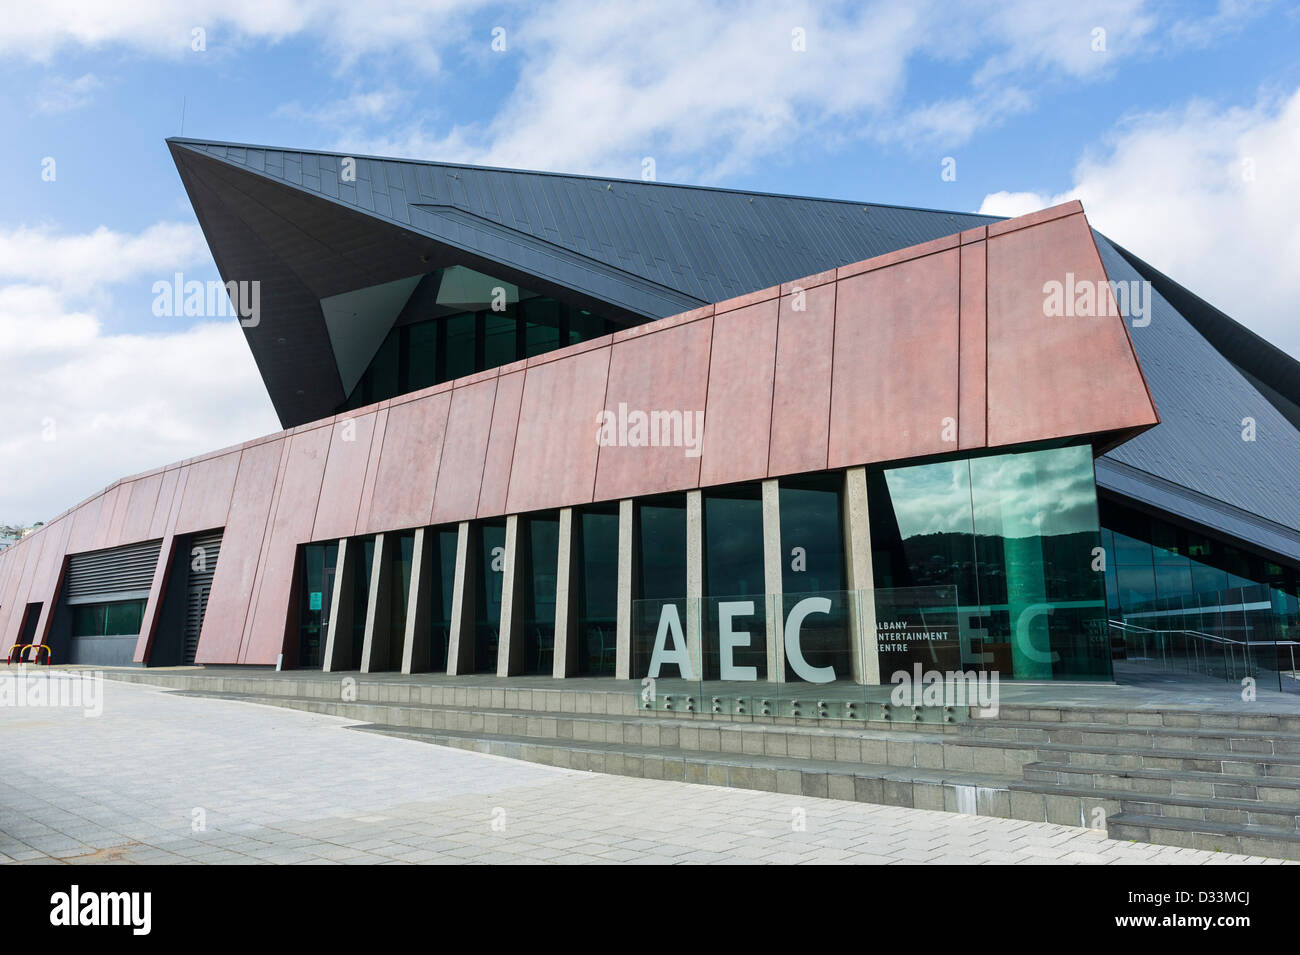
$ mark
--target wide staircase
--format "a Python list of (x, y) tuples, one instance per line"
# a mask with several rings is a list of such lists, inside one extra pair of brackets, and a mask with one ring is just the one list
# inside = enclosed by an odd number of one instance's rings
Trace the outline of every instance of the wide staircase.
[(377, 679), (357, 674), (295, 678), (292, 674), (214, 675), (199, 671), (114, 671), (113, 679), (164, 686), (183, 693), (276, 705), (360, 721), (350, 728), (575, 769), (1105, 829), (1111, 838), (1300, 860), (1300, 717), (1203, 708), (1133, 709), (1068, 706), (1002, 706), (997, 718), (976, 718), (975, 712), (895, 710), (886, 721), (883, 706), (868, 719), (777, 718), (653, 709), (633, 690), (583, 689), (584, 681), (567, 681), (564, 686), (524, 687), (488, 680)]

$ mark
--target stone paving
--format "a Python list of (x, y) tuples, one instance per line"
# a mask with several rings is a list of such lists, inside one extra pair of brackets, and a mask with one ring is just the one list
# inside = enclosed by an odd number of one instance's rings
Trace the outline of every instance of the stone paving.
[(346, 729), (353, 721), (274, 707), (169, 694), (155, 687), (104, 681), (103, 715), (90, 717), (71, 707), (0, 706), (0, 862), (65, 863), (690, 863), (1215, 864), (1245, 862), (1280, 864), (1273, 860), (1108, 840), (1101, 832), (1070, 827), (598, 774), (554, 768)]

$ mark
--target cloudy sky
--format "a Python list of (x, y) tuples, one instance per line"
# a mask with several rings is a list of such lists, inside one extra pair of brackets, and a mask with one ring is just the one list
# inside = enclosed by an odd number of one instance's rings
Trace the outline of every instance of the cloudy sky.
[(7, 131), (0, 166), (0, 523), (44, 520), (122, 476), (278, 429), (237, 324), (152, 315), (152, 284), (176, 273), (206, 281), (217, 275), (163, 141), (181, 132), (194, 137), (639, 178), (643, 157), (654, 157), (659, 180), (1011, 215), (1077, 196), (1098, 228), (1289, 352), (1300, 357), (1300, 57), (1300, 14), (1294, 4), (1157, 2), (1139, 0), (787, 3), (656, 0), (645, 4), (375, 0), (6, 0), (0, 23), (0, 119)]

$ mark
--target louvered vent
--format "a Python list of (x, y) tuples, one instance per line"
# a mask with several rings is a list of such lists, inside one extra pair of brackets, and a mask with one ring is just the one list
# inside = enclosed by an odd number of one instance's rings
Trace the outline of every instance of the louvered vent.
[(71, 556), (65, 582), (66, 602), (71, 605), (143, 598), (148, 597), (158, 560), (161, 540), (152, 541)]

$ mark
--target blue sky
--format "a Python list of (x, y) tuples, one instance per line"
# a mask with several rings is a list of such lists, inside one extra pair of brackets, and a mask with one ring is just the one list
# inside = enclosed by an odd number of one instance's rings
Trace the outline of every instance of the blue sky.
[[(199, 138), (637, 177), (644, 157), (653, 157), (660, 180), (1013, 215), (1067, 198), (1081, 198), (1093, 224), (1292, 354), (1299, 355), (1300, 242), (1300, 16), (1294, 6), (1264, 3), (1032, 2), (784, 4), (695, 2), (478, 4), (348, 0), (118, 0), (114, 4), (50, 0), (0, 22), (0, 119), (8, 133), (0, 158), (0, 392), (11, 426), (0, 442), (0, 523), (44, 520), (121, 476), (271, 431), (278, 427), (235, 323), (153, 316), (151, 284), (182, 270), (188, 279), (217, 277), (163, 139), (181, 132)], [(945, 156), (955, 160), (955, 181), (940, 177)]]

